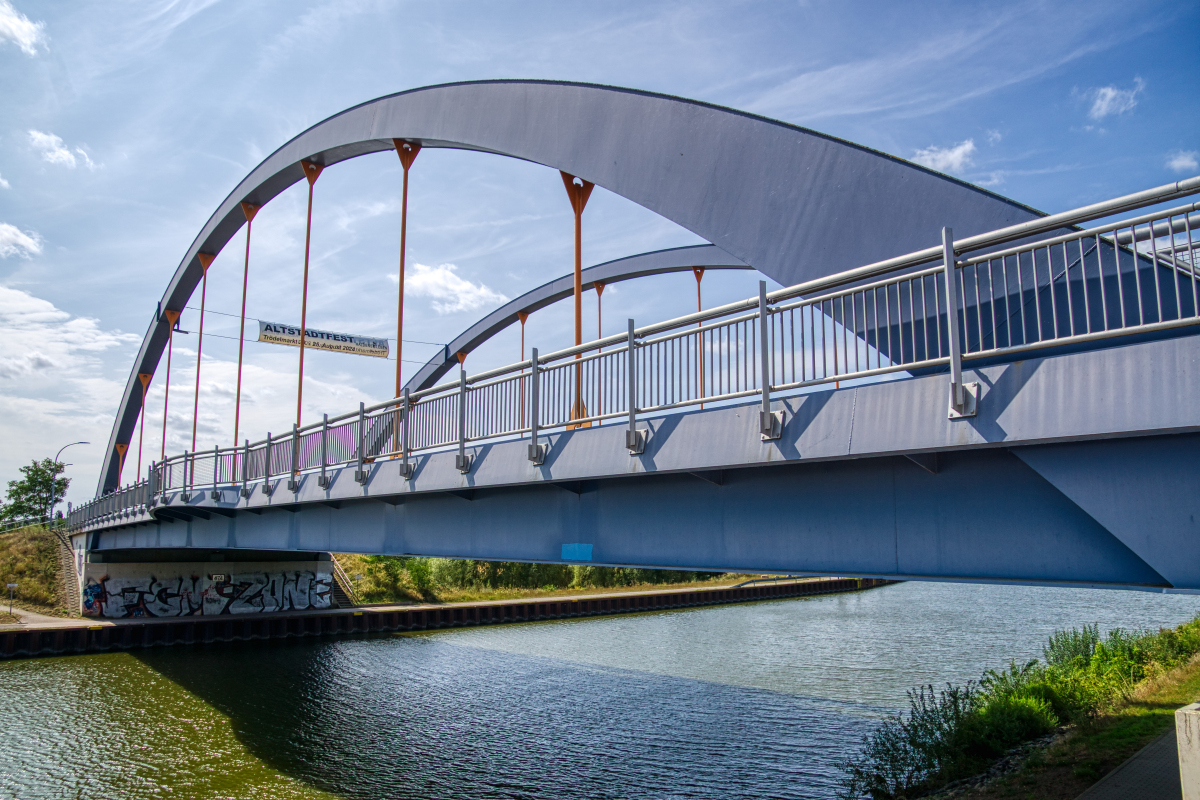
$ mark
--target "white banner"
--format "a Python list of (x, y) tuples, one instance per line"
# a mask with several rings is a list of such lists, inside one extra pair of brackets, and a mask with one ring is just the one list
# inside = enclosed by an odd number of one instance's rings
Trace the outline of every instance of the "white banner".
[[(305, 347), (330, 351), (386, 358), (389, 354), (389, 344), (387, 339), (361, 336), (324, 331), (308, 328), (305, 335)], [(294, 326), (271, 322), (259, 321), (259, 334), (258, 341), (300, 347), (301, 338), (299, 326)]]

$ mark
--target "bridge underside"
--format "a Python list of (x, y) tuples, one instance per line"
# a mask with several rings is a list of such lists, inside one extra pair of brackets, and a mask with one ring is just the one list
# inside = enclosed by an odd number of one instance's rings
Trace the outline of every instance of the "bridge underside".
[[(1182, 435), (1074, 444), (955, 452), (938, 456), (935, 473), (902, 456), (804, 464), (783, 464), (696, 474), (647, 475), (556, 485), (471, 490), (469, 495), (438, 494), (412, 497), (396, 504), (375, 500), (333, 507), (316, 505), (244, 515), (161, 522), (100, 534), (101, 549), (131, 547), (229, 549), (304, 550), (552, 562), (585, 555), (589, 545), (592, 563), (704, 570), (803, 573), (1161, 589), (1194, 589), (1199, 543), (1194, 519), (1198, 515), (1196, 451), (1200, 435)], [(1169, 581), (1151, 562), (1183, 566), (1170, 572), (1182, 585)]]

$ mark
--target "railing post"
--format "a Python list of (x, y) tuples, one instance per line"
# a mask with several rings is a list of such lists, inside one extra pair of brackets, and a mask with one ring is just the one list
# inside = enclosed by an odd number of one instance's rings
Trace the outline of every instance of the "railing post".
[(365, 462), (365, 403), (360, 402), (360, 408), (358, 420), (358, 437), (359, 441), (358, 448), (357, 469), (354, 476), (357, 483), (364, 484), (367, 482), (367, 475), (364, 468)]
[(783, 419), (783, 411), (772, 413), (770, 397), (770, 370), (772, 355), (770, 349), (769, 308), (767, 304), (766, 281), (759, 281), (759, 303), (758, 307), (760, 338), (759, 346), (760, 354), (761, 388), (760, 431), (762, 441), (779, 439), (782, 433)]
[(298, 429), (298, 424), (293, 423), (292, 438), (292, 461), (288, 489), (294, 493), (298, 492), (299, 488), (299, 449), (300, 439)]
[(625, 438), (625, 445), (631, 456), (643, 454), (648, 436), (648, 429), (639, 430), (636, 426), (637, 398), (636, 346), (635, 323), (633, 319), (628, 319), (627, 338), (627, 374), (628, 396), (628, 427)]
[(409, 388), (405, 387), (402, 394), (402, 406), (400, 439), (401, 443), (401, 457), (400, 474), (406, 480), (412, 479), (414, 469), (409, 460), (409, 418), (412, 408)]
[(466, 402), (467, 384), (465, 370), (460, 366), (460, 375), (458, 399), (458, 453), (456, 457), (456, 467), (460, 473), (466, 474), (470, 471), (471, 459), (466, 453), (465, 449), (466, 437)]
[(544, 463), (547, 447), (538, 442), (539, 416), (540, 405), (539, 394), (540, 375), (538, 360), (538, 351), (535, 346), (531, 351), (531, 357), (530, 390), (528, 394), (530, 406), (529, 410), (531, 422), (531, 442), (528, 448), (528, 459), (532, 464), (540, 466)]
[(942, 238), (947, 310), (947, 328), (949, 340), (950, 360), (950, 374), (948, 418), (953, 419), (976, 416), (979, 387), (977, 382), (964, 384), (962, 376), (962, 360), (959, 319), (958, 315), (959, 299), (959, 288), (953, 241), (953, 233), (951, 228), (945, 226), (942, 230)]
[(272, 494), (273, 488), (270, 481), (271, 473), (271, 460), (272, 436), (269, 431), (266, 438), (264, 466), (264, 479), (261, 488), (262, 493), (269, 496)]
[(217, 502), (221, 501), (223, 498), (222, 494), (218, 487), (219, 469), (219, 455), (220, 449), (217, 445), (214, 449), (214, 470), (212, 491), (210, 496), (212, 501)]
[(320, 488), (328, 488), (330, 482), (327, 475), (327, 446), (328, 424), (328, 414), (326, 413), (323, 417), (320, 448), (321, 458), (321, 473), (317, 483)]
[(242, 485), (240, 493), (241, 497), (249, 497), (250, 493), (248, 486), (248, 470), (250, 451), (248, 437), (244, 442), (242, 465)]
[[(183, 460), (183, 485), (181, 495), (181, 500), (186, 503), (190, 500), (190, 494), (188, 490), (189, 484), (189, 454), (185, 448)], [(193, 468), (194, 466), (194, 457), (193, 459)]]

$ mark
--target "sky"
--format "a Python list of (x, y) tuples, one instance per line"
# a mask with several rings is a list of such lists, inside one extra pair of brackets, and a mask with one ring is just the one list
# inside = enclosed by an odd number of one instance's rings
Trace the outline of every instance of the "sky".
[[(43, 2), (0, 0), (0, 483), (19, 477), (18, 468), (80, 439), (65, 455), (75, 504), (93, 496), (117, 405), (157, 302), (194, 237), (227, 194), (267, 155), (308, 127), (355, 104), (398, 91), (451, 81), (504, 78), (573, 80), (645, 89), (725, 105), (808, 127), (929, 166), (1051, 213), (1200, 174), (1200, 4), (1171, 2), (738, 2), (393, 2), (374, 0)], [(484, 313), (573, 268), (573, 216), (559, 176), (549, 168), (486, 154), (426, 149), (410, 173), (405, 376)], [(394, 153), (380, 153), (336, 165), (321, 176), (315, 193), (308, 321), (313, 328), (394, 338), (401, 168)], [(209, 268), (198, 414), (194, 414), (198, 311), (186, 309), (174, 347), (165, 445), (168, 453), (190, 448), (194, 422), (200, 450), (232, 442), (244, 228)], [(253, 224), (247, 318), (299, 322), (306, 188), (298, 183), (262, 209)], [(661, 248), (700, 243), (698, 236), (622, 198), (597, 188), (584, 214), (584, 265)], [(310, 351), (306, 359), (305, 418), (347, 411), (391, 396), (395, 364), (381, 359)], [(242, 394), (242, 436), (288, 430), (295, 412), (296, 349), (247, 341)], [(605, 335), (623, 330), (627, 319), (664, 319), (693, 310), (695, 279), (682, 273), (606, 288), (601, 323)], [(544, 351), (570, 344), (570, 306), (561, 304), (530, 316), (525, 340)], [(757, 294), (757, 272), (706, 274), (703, 303), (713, 305)], [(141, 469), (163, 451), (163, 386), (161, 366), (148, 394)], [(518, 361), (520, 332), (515, 326), (469, 357), (469, 371)], [(123, 479), (135, 476), (139, 438), (135, 435)], [(596, 324), (595, 295), (585, 297), (585, 318)]]

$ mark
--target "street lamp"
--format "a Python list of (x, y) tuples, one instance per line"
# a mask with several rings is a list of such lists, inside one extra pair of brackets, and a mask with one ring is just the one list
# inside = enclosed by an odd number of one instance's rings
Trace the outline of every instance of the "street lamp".
[(56, 503), (55, 494), (57, 471), (57, 466), (59, 462), (59, 458), (64, 450), (72, 446), (79, 445), (87, 445), (91, 442), (81, 441), (68, 444), (62, 447), (56, 455), (53, 463), (51, 479), (51, 492), (50, 503), (47, 515), (50, 525), (53, 526), (53, 510)]

